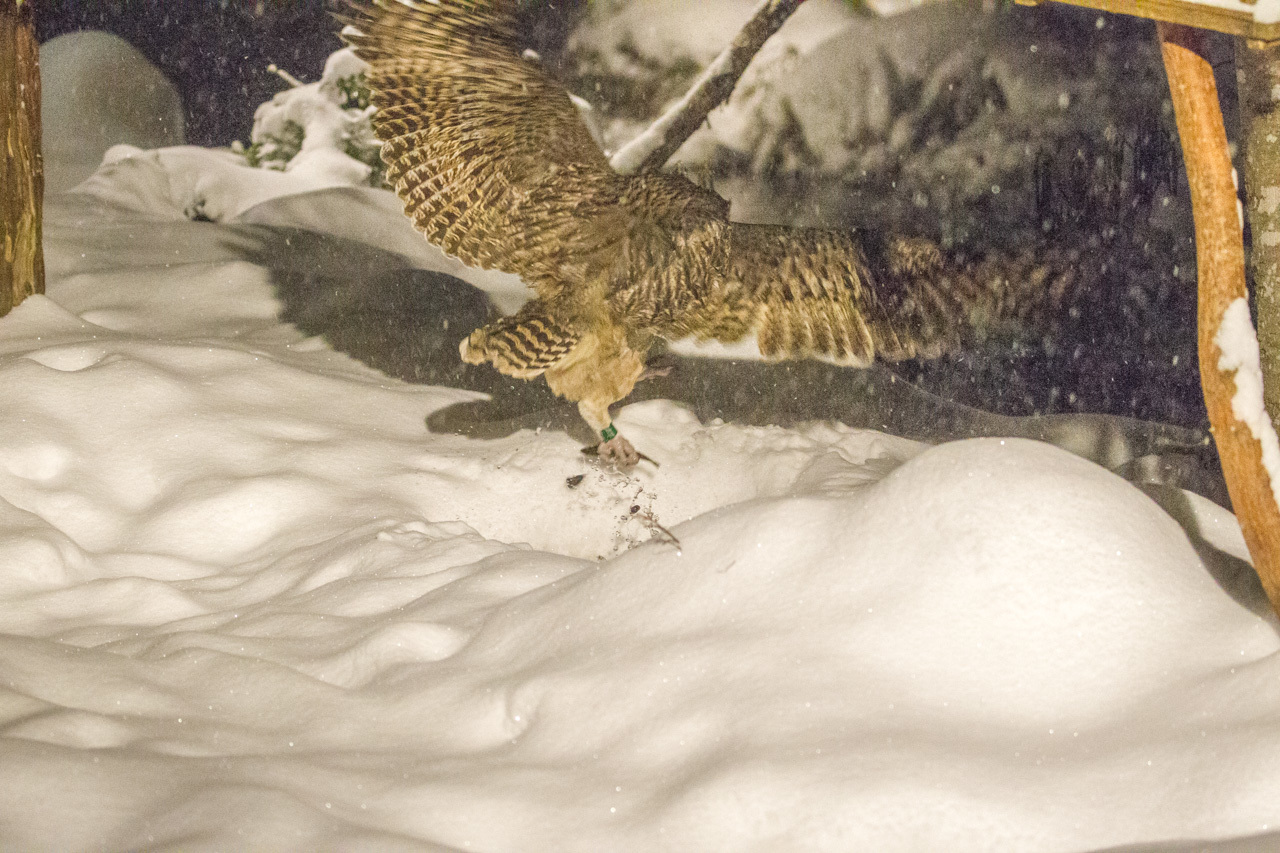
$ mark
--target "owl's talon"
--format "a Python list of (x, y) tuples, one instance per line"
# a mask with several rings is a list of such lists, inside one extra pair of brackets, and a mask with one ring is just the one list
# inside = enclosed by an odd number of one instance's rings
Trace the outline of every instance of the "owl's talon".
[(659, 467), (658, 463), (650, 457), (636, 450), (629, 441), (620, 435), (594, 446), (586, 447), (581, 451), (585, 454), (597, 456), (603, 461), (619, 468), (630, 468), (635, 466), (642, 460)]
[(640, 456), (631, 443), (621, 435), (617, 435), (612, 438), (603, 442), (596, 448), (597, 456), (603, 461), (620, 468), (628, 468), (633, 467), (640, 462)]

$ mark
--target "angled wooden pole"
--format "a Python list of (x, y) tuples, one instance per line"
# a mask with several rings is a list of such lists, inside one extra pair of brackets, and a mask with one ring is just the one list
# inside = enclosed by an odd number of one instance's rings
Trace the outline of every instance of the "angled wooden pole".
[(0, 173), (0, 317), (28, 296), (44, 292), (44, 267), (41, 237), (43, 190), (43, 164), (40, 146), (41, 133), (38, 46), (35, 35), (33, 0), (0, 0)]
[[(1274, 609), (1280, 614), (1280, 510), (1263, 457), (1265, 444), (1275, 445), (1275, 433), (1263, 407), (1260, 387), (1250, 388), (1250, 365), (1232, 367), (1233, 358), (1224, 359), (1219, 334), (1230, 308), (1236, 321), (1242, 304), (1247, 307), (1242, 217), (1213, 70), (1204, 52), (1203, 33), (1187, 26), (1159, 23), (1158, 30), (1190, 187), (1194, 218), (1198, 276), (1198, 343), (1200, 372), (1207, 410), (1232, 502), (1258, 575)], [(1254, 334), (1245, 310), (1244, 321), (1248, 335)], [(1255, 338), (1253, 371), (1257, 371)]]

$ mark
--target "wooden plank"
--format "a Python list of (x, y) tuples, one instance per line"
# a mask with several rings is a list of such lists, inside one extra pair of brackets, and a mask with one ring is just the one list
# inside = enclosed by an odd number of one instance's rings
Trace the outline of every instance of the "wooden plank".
[(1198, 280), (1198, 338), (1199, 366), (1206, 407), (1231, 501), (1257, 572), (1274, 609), (1280, 614), (1280, 512), (1263, 459), (1262, 444), (1250, 425), (1237, 418), (1232, 402), (1237, 392), (1236, 371), (1222, 369), (1218, 334), (1226, 309), (1238, 300), (1247, 300), (1243, 230), (1227, 139), (1212, 67), (1206, 57), (1203, 32), (1185, 26), (1160, 23), (1158, 30), (1190, 187), (1195, 228)]
[[(1280, 23), (1258, 23), (1247, 11), (1222, 8), (1184, 0), (1053, 0), (1053, 1), (1115, 14), (1122, 14), (1202, 29), (1208, 29), (1265, 42), (1280, 41)], [(1022, 5), (1038, 5), (1045, 0), (1015, 0)]]
[(43, 163), (40, 150), (40, 88), (37, 44), (34, 31), (34, 9), (31, 0), (0, 0), (0, 146), (6, 154), (0, 158), (0, 317), (28, 296), (44, 291), (44, 267), (41, 239), (43, 188)]

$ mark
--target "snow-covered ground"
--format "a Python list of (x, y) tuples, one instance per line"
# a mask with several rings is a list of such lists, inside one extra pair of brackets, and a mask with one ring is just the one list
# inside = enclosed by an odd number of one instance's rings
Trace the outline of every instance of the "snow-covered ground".
[(718, 851), (1090, 851), (1130, 845), (1164, 850), (1280, 849), (1280, 626), (1261, 596), (1233, 517), (1210, 502), (1170, 487), (1142, 490), (1093, 463), (1041, 442), (997, 437), (929, 445), (828, 420), (777, 426), (700, 419), (678, 402), (655, 398), (621, 409), (618, 425), (662, 466), (624, 474), (596, 467), (554, 418), (475, 420), (485, 404), (473, 381), (413, 385), (359, 363), (330, 345), (360, 321), (357, 354), (397, 337), (406, 299), (440, 299), (412, 313), (424, 364), (468, 332), (458, 321), (519, 300), (519, 282), (463, 270), (416, 239), (387, 193), (250, 169), (225, 152), (122, 150), (81, 190), (48, 199), (49, 288), (0, 322), (0, 850)]

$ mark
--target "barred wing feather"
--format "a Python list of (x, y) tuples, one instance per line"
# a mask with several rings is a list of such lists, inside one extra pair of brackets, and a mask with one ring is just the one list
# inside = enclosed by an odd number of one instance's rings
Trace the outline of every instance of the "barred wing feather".
[(404, 202), (406, 214), (430, 241), (469, 264), (519, 274), (547, 297), (587, 279), (602, 266), (631, 214), (622, 203), (624, 180), (611, 170), (565, 91), (532, 60), (520, 57), (515, 40), (512, 2), (341, 0), (337, 18), (348, 26), (343, 36), (370, 65), (368, 80), (377, 112), (372, 120), (388, 167), (388, 181)]

